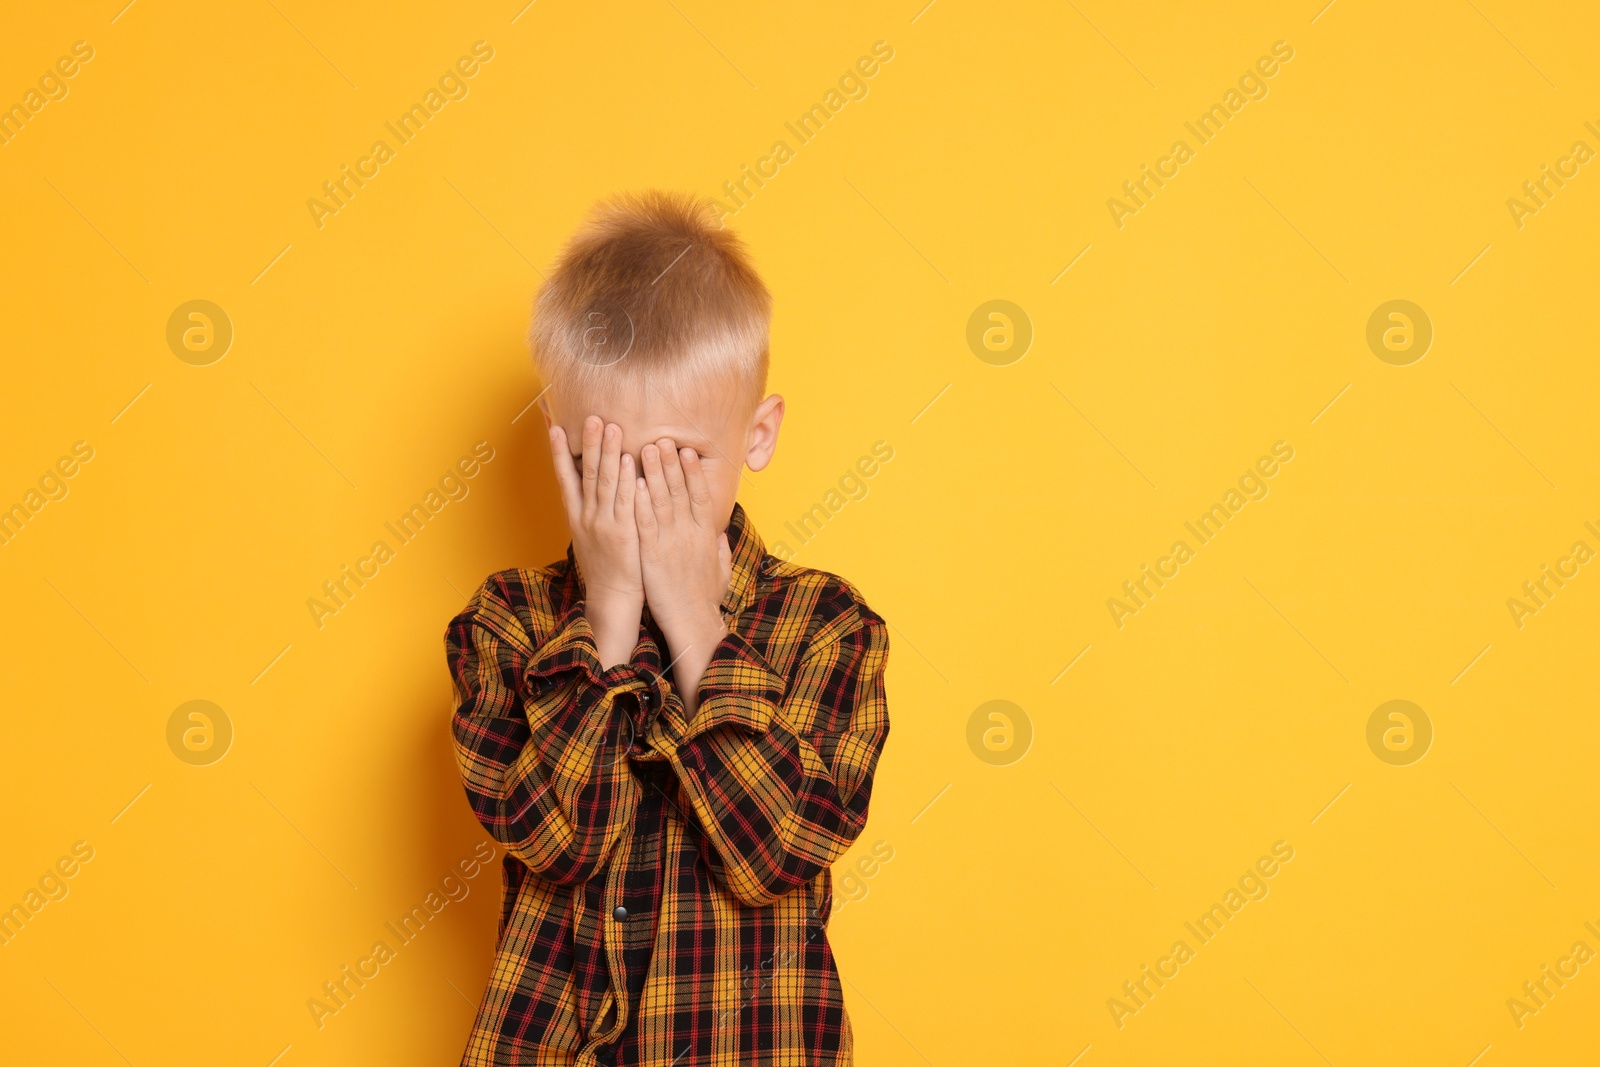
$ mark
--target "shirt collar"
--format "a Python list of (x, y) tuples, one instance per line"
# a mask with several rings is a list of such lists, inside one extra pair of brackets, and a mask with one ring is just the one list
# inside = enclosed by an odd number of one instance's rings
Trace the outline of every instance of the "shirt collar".
[[(726, 531), (732, 556), (732, 573), (727, 591), (721, 604), (722, 612), (735, 616), (753, 603), (761, 564), (767, 553), (762, 539), (740, 504), (735, 501)], [(583, 580), (577, 564), (573, 547), (569, 541), (566, 553), (568, 572), (576, 584), (579, 596), (583, 595)]]
[(764, 542), (741, 505), (734, 502), (727, 533), (732, 556), (732, 574), (727, 592), (722, 603), (722, 609), (731, 616), (746, 609), (755, 599), (756, 583), (766, 552)]

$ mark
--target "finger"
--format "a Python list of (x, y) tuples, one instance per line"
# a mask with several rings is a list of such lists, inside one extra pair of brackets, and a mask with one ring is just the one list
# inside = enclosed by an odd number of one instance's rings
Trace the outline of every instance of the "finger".
[(634, 498), (635, 518), (638, 528), (641, 546), (654, 545), (657, 531), (657, 523), (646, 478), (637, 478)]
[(599, 417), (591, 415), (585, 418), (582, 435), (582, 498), (585, 507), (592, 507), (595, 502), (603, 423)]
[(564, 429), (559, 425), (550, 427), (549, 438), (555, 475), (562, 501), (570, 519), (577, 515), (581, 507), (581, 490)]
[(644, 478), (648, 492), (648, 499), (651, 506), (665, 517), (670, 517), (671, 505), (671, 497), (665, 481), (661, 452), (655, 443), (644, 445), (641, 455), (644, 468)]
[(619, 460), (618, 480), (614, 514), (617, 520), (631, 522), (635, 521), (634, 516), (636, 485), (636, 478), (632, 456), (624, 452)]
[(614, 507), (618, 476), (620, 452), (621, 428), (612, 422), (604, 425), (596, 485), (596, 503), (602, 510), (609, 511)]
[(684, 514), (688, 509), (687, 491), (678, 450), (670, 438), (663, 438), (657, 443), (661, 448), (661, 458), (664, 477), (670, 496), (671, 504), (675, 515)]
[(682, 448), (679, 453), (685, 481), (691, 514), (697, 525), (710, 529), (716, 524), (712, 514), (710, 489), (697, 452), (690, 448)]

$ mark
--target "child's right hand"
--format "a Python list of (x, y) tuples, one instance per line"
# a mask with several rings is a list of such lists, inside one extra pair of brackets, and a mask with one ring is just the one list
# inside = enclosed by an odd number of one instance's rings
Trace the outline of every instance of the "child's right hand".
[(621, 452), (621, 428), (590, 414), (584, 421), (580, 474), (562, 426), (551, 426), (550, 437), (552, 459), (573, 541), (573, 548), (585, 589), (585, 612), (594, 633), (602, 669), (629, 659), (636, 644), (644, 602), (634, 498), (636, 478), (632, 457)]

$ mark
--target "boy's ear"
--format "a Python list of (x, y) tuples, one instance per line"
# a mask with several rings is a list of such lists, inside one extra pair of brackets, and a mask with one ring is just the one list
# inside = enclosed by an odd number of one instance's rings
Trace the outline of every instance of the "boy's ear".
[(785, 400), (779, 393), (768, 396), (755, 407), (747, 437), (746, 466), (753, 471), (760, 471), (770, 462), (775, 452), (778, 435), (785, 411)]

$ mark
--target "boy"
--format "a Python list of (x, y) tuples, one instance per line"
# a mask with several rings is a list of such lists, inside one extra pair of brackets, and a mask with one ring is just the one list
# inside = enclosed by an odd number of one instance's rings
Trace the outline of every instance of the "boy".
[(832, 898), (830, 866), (861, 833), (888, 721), (883, 680), (887, 627), (846, 580), (772, 557), (735, 497), (744, 468), (763, 470), (773, 454), (785, 402), (765, 393), (770, 297), (739, 241), (692, 198), (654, 193), (604, 203), (570, 242), (535, 303), (531, 342), (548, 400), (542, 402), (555, 472), (572, 539), (564, 562), (492, 573), (449, 627), (445, 643), (456, 698), (452, 736), (468, 799), (479, 821), (506, 850), (495, 963), (461, 1063), (634, 1067), (851, 1065), (852, 1033), (826, 931)]

